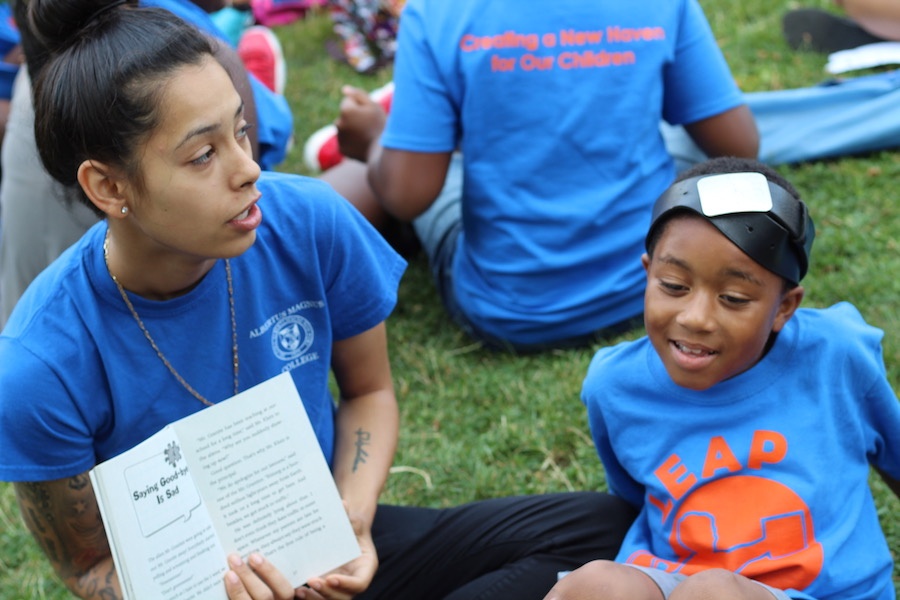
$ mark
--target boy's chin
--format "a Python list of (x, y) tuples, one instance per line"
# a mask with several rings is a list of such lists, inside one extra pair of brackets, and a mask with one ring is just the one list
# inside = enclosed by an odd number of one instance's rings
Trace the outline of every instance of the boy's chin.
[(694, 391), (705, 391), (720, 383), (721, 379), (713, 377), (706, 377), (701, 374), (694, 374), (688, 375), (681, 371), (673, 372), (675, 370), (668, 367), (665, 368), (671, 380), (678, 386)]

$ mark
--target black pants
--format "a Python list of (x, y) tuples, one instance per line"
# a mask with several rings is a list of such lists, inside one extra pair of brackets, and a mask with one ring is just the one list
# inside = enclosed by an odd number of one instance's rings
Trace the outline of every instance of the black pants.
[(380, 505), (372, 528), (380, 564), (371, 586), (359, 599), (458, 600), (468, 599), (541, 600), (557, 580), (557, 572), (572, 570), (593, 559), (614, 557), (636, 513), (632, 507), (619, 498), (597, 492), (579, 492), (491, 499), (445, 509)]

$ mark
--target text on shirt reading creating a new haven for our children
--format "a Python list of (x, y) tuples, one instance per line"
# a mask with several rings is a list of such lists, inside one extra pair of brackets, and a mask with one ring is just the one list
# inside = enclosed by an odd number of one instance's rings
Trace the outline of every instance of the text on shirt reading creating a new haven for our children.
[[(498, 50), (523, 50), (527, 52), (518, 57), (505, 57), (495, 53), (491, 57), (491, 70), (495, 72), (514, 72), (517, 67), (525, 71), (546, 71), (557, 67), (565, 70), (633, 65), (638, 60), (632, 49), (591, 49), (586, 46), (640, 43), (665, 40), (665, 30), (659, 26), (631, 28), (616, 26), (609, 26), (604, 29), (583, 31), (568, 29), (553, 33), (522, 33), (507, 31), (501, 34), (481, 36), (467, 33), (460, 39), (460, 49), (465, 53)], [(551, 54), (535, 54), (540, 48), (553, 49)]]

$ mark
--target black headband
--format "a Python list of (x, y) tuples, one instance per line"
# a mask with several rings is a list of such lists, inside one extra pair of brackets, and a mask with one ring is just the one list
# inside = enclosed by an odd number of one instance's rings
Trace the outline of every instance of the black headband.
[(732, 242), (761, 266), (795, 284), (799, 283), (808, 270), (810, 253), (815, 233), (814, 226), (805, 204), (780, 186), (770, 181), (762, 173), (750, 172), (699, 176), (676, 182), (656, 201), (645, 245), (649, 243), (661, 222), (674, 211), (687, 210), (705, 218)]

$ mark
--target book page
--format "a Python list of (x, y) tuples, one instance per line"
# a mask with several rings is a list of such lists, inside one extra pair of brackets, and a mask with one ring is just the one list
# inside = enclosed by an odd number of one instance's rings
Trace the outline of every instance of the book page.
[(129, 451), (101, 464), (91, 471), (91, 477), (104, 520), (119, 578), (126, 598), (137, 599), (164, 598), (174, 600), (193, 598), (226, 598), (222, 581), (226, 560), (203, 502), (193, 480), (174, 430), (168, 427)]
[[(226, 552), (236, 552), (246, 557), (250, 552), (261, 552), (297, 587), (310, 577), (321, 575), (359, 556), (360, 551), (331, 474), (290, 374), (284, 373), (233, 398), (180, 421), (174, 425), (184, 442), (184, 450), (198, 488), (207, 502), (207, 508)], [(199, 415), (213, 412), (216, 417), (199, 419)]]
[(297, 587), (310, 577), (323, 574), (359, 556), (360, 550), (331, 474), (290, 374), (285, 373), (170, 425), (132, 449), (97, 466), (90, 472), (124, 594), (130, 600), (227, 600), (223, 580), (227, 568), (226, 555), (234, 551), (245, 557), (254, 550), (262, 553)]

